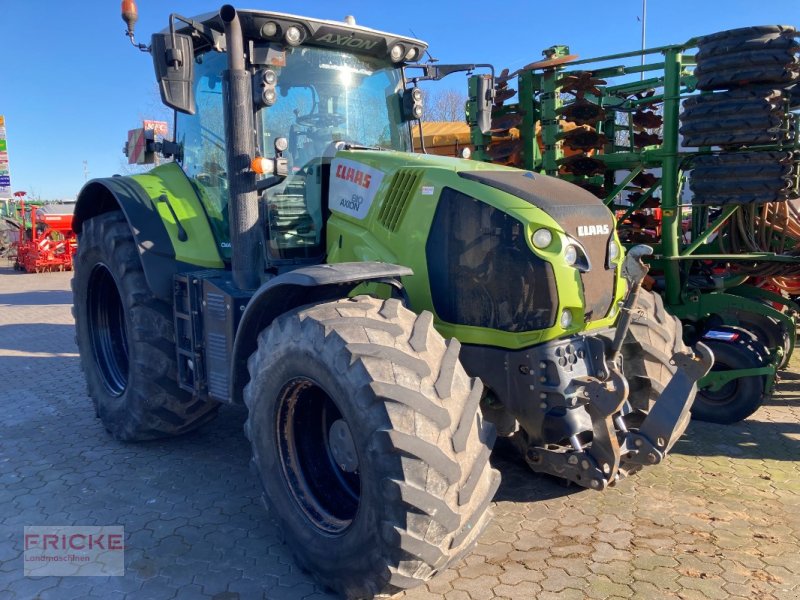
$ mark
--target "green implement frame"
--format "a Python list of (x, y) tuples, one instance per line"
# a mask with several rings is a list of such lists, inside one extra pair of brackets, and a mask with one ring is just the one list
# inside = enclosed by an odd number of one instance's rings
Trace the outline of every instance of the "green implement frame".
[[(495, 116), (518, 114), (517, 157), (516, 166), (564, 178), (589, 188), (594, 187), (617, 216), (619, 225), (646, 206), (660, 208), (660, 233), (653, 238), (654, 253), (650, 263), (669, 310), (690, 327), (689, 335), (699, 336), (713, 324), (738, 325), (743, 315), (753, 315), (773, 321), (789, 338), (788, 348), (771, 344), (771, 364), (761, 368), (710, 372), (699, 385), (714, 390), (739, 377), (765, 375), (765, 394), (771, 394), (777, 369), (796, 344), (795, 316), (800, 307), (780, 294), (746, 284), (740, 267), (755, 265), (796, 265), (800, 274), (800, 254), (777, 251), (732, 253), (719, 245), (719, 231), (741, 211), (750, 210), (748, 205), (727, 204), (720, 206), (693, 204), (684, 186), (693, 158), (713, 153), (711, 148), (685, 149), (680, 146), (679, 132), (682, 101), (697, 91), (697, 80), (692, 72), (697, 62), (690, 50), (697, 46), (697, 38), (685, 43), (568, 62), (569, 48), (557, 45), (542, 52), (548, 60), (517, 72), (517, 101), (496, 107)], [(565, 151), (565, 108), (580, 101), (598, 108), (598, 119), (590, 124), (601, 140), (586, 156), (591, 167), (578, 176), (567, 168), (570, 158)], [(651, 145), (637, 144), (633, 113), (656, 106), (660, 125)], [(483, 135), (475, 126), (471, 128), (476, 160), (497, 161), (492, 156), (492, 135)], [(622, 200), (622, 193), (645, 171), (651, 179), (649, 185), (640, 185), (631, 200)], [(791, 141), (779, 145), (755, 147), (755, 151), (800, 150), (797, 132)], [(704, 267), (707, 273), (716, 267), (712, 285), (699, 285), (693, 274)], [(583, 89), (576, 95), (574, 81), (583, 77)], [(658, 61), (645, 64), (647, 58), (658, 57)], [(782, 125), (789, 131), (788, 117)], [(572, 89), (564, 86), (573, 81)]]

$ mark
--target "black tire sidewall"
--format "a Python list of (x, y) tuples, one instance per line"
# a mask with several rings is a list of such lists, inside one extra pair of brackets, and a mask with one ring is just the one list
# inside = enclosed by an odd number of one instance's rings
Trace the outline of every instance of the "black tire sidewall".
[[(727, 402), (723, 403), (707, 401), (703, 390), (699, 388), (692, 410), (693, 417), (702, 421), (724, 424), (731, 424), (742, 420), (754, 413), (761, 405), (763, 396), (764, 376), (749, 376), (735, 380), (737, 385), (736, 394)], [(749, 354), (749, 350), (743, 344), (704, 339), (703, 343), (707, 345), (713, 353), (715, 358), (715, 366), (725, 366), (729, 370), (759, 367), (757, 359)], [(716, 370), (712, 366), (712, 373)]]
[[(216, 402), (196, 397), (180, 388), (177, 381), (177, 365), (171, 305), (155, 298), (147, 282), (133, 235), (122, 212), (112, 211), (84, 221), (75, 260), (73, 286), (76, 333), (82, 369), (86, 378), (88, 391), (94, 402), (97, 414), (106, 428), (115, 438), (126, 441), (141, 441), (183, 434), (215, 418), (218, 406)], [(124, 318), (128, 357), (127, 385), (119, 396), (115, 396), (106, 388), (94, 352), (90, 325), (89, 288), (94, 270), (99, 265), (103, 265), (112, 277), (119, 296)]]
[[(125, 407), (130, 401), (137, 379), (133, 366), (136, 362), (137, 345), (130, 342), (133, 338), (131, 308), (125, 300), (132, 297), (124, 288), (114, 258), (102, 242), (102, 238), (83, 235), (75, 259), (74, 282), (73, 288), (77, 336), (80, 358), (87, 383), (89, 394), (92, 398), (98, 415), (106, 425), (113, 422), (118, 422)], [(111, 394), (102, 379), (91, 342), (92, 334), (89, 324), (91, 319), (89, 312), (89, 286), (93, 272), (98, 265), (103, 265), (112, 276), (121, 300), (128, 343), (128, 382), (122, 394), (118, 396)], [(116, 436), (118, 432), (111, 430)]]
[[(374, 442), (373, 433), (384, 426), (383, 418), (376, 418), (375, 411), (359, 411), (354, 402), (342, 400), (354, 396), (368, 400), (372, 393), (368, 386), (349, 390), (348, 382), (335, 369), (308, 351), (314, 343), (292, 340), (280, 349), (275, 363), (256, 377), (254, 395), (258, 399), (250, 410), (251, 432), (256, 464), (276, 519), (282, 522), (287, 543), (295, 547), (295, 557), (309, 562), (305, 567), (328, 580), (346, 572), (353, 581), (343, 583), (342, 587), (351, 589), (374, 577), (374, 570), (383, 564), (379, 560), (381, 544), (381, 522), (395, 520), (385, 512), (389, 504), (385, 502), (380, 487), (383, 479), (394, 475), (399, 479), (404, 478), (399, 456), (386, 455)], [(358, 455), (361, 486), (360, 506), (352, 524), (339, 536), (329, 536), (318, 530), (297, 505), (288, 487), (281, 464), (277, 426), (280, 393), (286, 383), (298, 376), (306, 377), (316, 382), (331, 398), (349, 426)]]

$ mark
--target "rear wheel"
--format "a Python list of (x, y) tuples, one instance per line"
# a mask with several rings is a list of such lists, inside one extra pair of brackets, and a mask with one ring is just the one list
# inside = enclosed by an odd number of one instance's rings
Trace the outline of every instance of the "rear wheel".
[(320, 582), (352, 599), (389, 595), (417, 586), (467, 553), (490, 518), (489, 507), (500, 478), (488, 461), (495, 435), (493, 425), (482, 420), (478, 410), (482, 387), (479, 381), (469, 379), (458, 360), (459, 342), (445, 342), (433, 328), (430, 312), (416, 316), (395, 300), (383, 301), (364, 296), (297, 309), (280, 317), (259, 335), (258, 349), (247, 362), (251, 377), (243, 395), (250, 412), (245, 431), (252, 444), (254, 464), (263, 483), (265, 503), (301, 566), (312, 572)]
[(147, 284), (133, 237), (123, 213), (116, 211), (99, 215), (84, 222), (75, 261), (75, 272), (72, 282), (74, 301), (73, 312), (76, 322), (76, 338), (89, 394), (93, 400), (98, 417), (115, 438), (128, 441), (143, 440), (182, 434), (212, 419), (216, 415), (217, 403), (200, 401), (180, 389), (176, 382), (176, 364), (171, 307), (154, 297)]

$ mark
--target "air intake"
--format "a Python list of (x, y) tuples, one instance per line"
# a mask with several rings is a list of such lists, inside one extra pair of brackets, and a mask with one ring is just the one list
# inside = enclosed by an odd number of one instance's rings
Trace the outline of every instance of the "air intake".
[(417, 189), (422, 178), (422, 171), (415, 169), (401, 169), (395, 173), (390, 183), (388, 194), (381, 207), (378, 215), (378, 219), (384, 227), (393, 232), (397, 230), (404, 216), (411, 198)]

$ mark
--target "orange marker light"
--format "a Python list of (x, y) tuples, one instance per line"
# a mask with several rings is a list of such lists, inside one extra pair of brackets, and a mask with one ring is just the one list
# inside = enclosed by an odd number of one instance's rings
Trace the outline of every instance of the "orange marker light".
[(254, 157), (251, 162), (251, 170), (257, 174), (262, 175), (272, 173), (272, 163), (270, 160), (263, 157)]
[(134, 0), (122, 0), (121, 5), (121, 15), (123, 20), (127, 25), (129, 35), (132, 35), (134, 30), (135, 25), (138, 19), (138, 10)]

